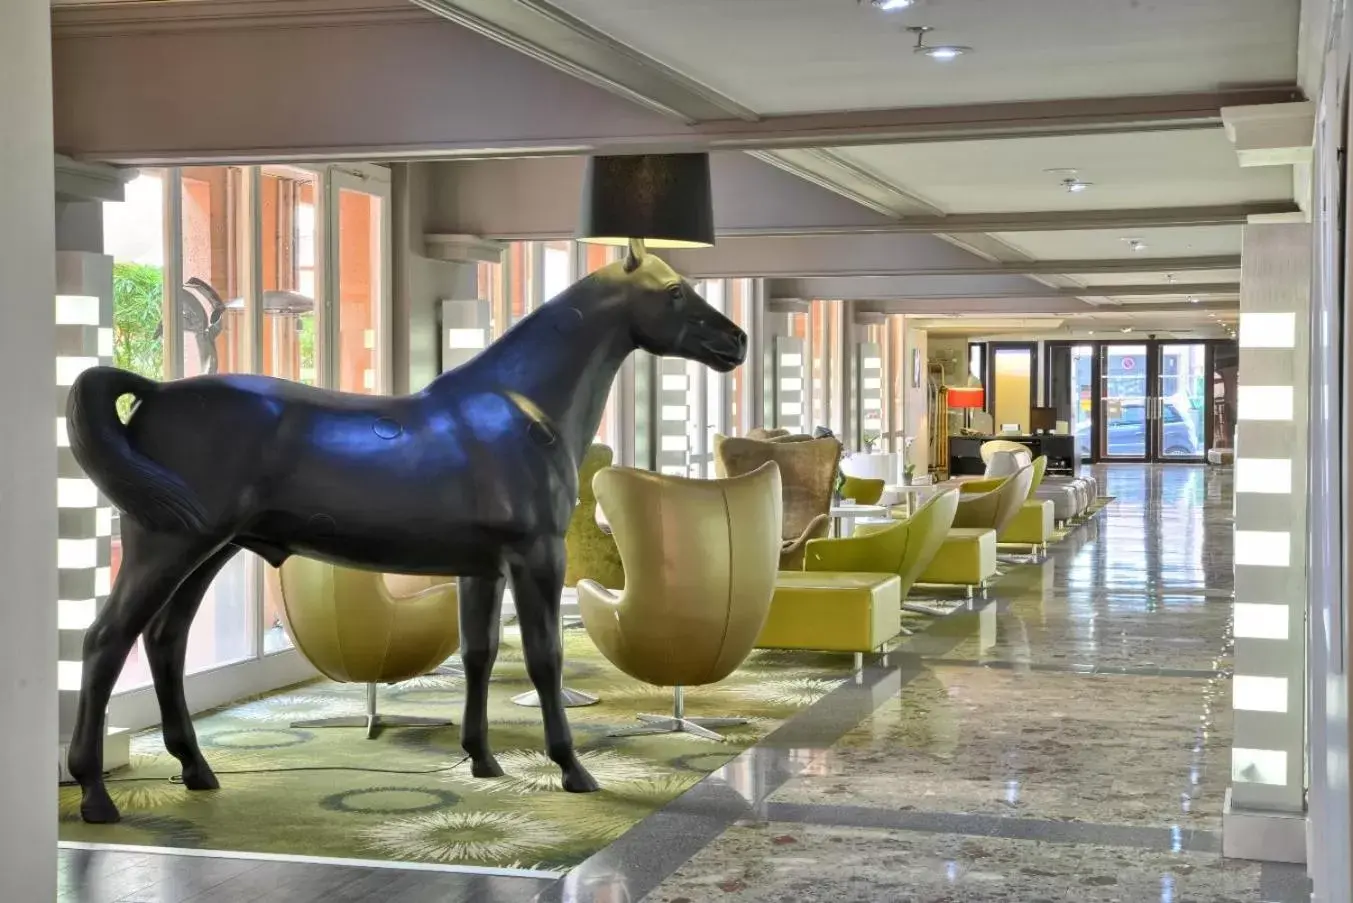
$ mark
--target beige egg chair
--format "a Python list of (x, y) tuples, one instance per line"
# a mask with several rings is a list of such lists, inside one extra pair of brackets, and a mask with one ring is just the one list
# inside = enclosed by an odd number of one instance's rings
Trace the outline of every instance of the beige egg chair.
[(433, 672), (459, 647), (458, 589), (454, 578), (395, 575), (346, 568), (294, 555), (269, 576), (280, 596), (285, 627), (300, 653), (320, 672), (334, 681), (367, 684), (366, 714), (299, 722), (293, 728), (365, 727), (368, 740), (377, 736), (383, 727), (431, 727), (451, 725), (450, 720), (407, 716), (381, 715), (377, 709), (377, 684), (391, 684)]

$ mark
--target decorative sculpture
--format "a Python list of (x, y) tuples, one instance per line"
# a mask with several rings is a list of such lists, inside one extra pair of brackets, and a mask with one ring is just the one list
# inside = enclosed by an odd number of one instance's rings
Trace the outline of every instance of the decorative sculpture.
[[(565, 534), (577, 499), (577, 464), (595, 436), (615, 373), (633, 350), (680, 356), (727, 373), (745, 360), (747, 336), (663, 262), (636, 244), (628, 257), (581, 280), (518, 324), (482, 354), (412, 396), (379, 397), (344, 394), (260, 376), (216, 375), (159, 383), (109, 367), (84, 372), (71, 389), (67, 423), (72, 452), (91, 478), (122, 512), (123, 562), (109, 599), (85, 637), (81, 694), (67, 765), (83, 791), (81, 814), (87, 822), (113, 822), (120, 817), (102, 782), (102, 745), (106, 707), (116, 678), (138, 634), (143, 636), (161, 710), (166, 748), (181, 762), (184, 786), (199, 790), (219, 786), (197, 743), (182, 687), (188, 629), (206, 589), (225, 563), (243, 548), (278, 566), (294, 553), (352, 567), (410, 574), (459, 575), (462, 653), (467, 685), (461, 740), (477, 778), (502, 775), (487, 740), (487, 685), (497, 652), (501, 595), (511, 577), (530, 678), (541, 696), (548, 755), (561, 767), (566, 791), (591, 792), (598, 784), (577, 760), (561, 697), (560, 596), (565, 567)], [(137, 398), (128, 423), (120, 422), (115, 403), (124, 394)]]

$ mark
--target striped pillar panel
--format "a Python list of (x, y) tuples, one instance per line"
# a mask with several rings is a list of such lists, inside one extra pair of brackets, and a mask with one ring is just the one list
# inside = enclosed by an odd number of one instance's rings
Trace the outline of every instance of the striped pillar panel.
[(85, 632), (109, 594), (111, 579), (112, 509), (73, 458), (66, 431), (65, 414), (69, 388), (82, 370), (113, 361), (112, 259), (104, 255), (81, 252), (58, 252), (55, 312), (57, 327), (56, 389), (54, 417), (58, 443), (58, 483), (56, 489), (58, 509), (58, 676), (60, 729), (63, 740), (70, 736), (81, 678), (82, 646)]
[(1307, 530), (1306, 520), (1309, 339), (1309, 297), (1311, 285), (1311, 225), (1303, 223), (1247, 224), (1244, 237), (1241, 291), (1234, 506), (1235, 638), (1233, 697), (1235, 738), (1232, 754), (1232, 810), (1300, 813), (1304, 807), (1305, 771), (1305, 642)]
[(805, 385), (807, 370), (805, 362), (805, 343), (801, 338), (778, 335), (775, 339), (774, 378), (775, 413), (774, 427), (787, 429), (793, 433), (804, 433), (805, 427), (804, 406), (807, 398)]

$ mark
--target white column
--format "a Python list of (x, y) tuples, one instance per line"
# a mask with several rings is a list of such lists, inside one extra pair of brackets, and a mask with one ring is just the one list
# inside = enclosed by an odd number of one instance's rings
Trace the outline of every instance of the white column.
[(5, 901), (52, 900), (56, 896), (57, 712), (56, 432), (52, 409), (55, 349), (54, 284), (54, 182), (52, 122), (50, 8), (48, 0), (8, 0), (0, 6), (0, 233), (0, 391), (4, 414), (0, 437), (0, 571), (5, 585), (0, 612), (0, 718), (7, 727), (0, 781), (0, 802), (12, 827), (0, 845), (0, 883)]
[(1227, 856), (1286, 861), (1304, 860), (1305, 753), (1305, 625), (1307, 598), (1307, 467), (1309, 336), (1312, 233), (1308, 223), (1251, 223), (1245, 229), (1241, 291), (1235, 485), (1235, 639), (1233, 697), (1235, 738), (1232, 753), (1232, 782), (1224, 827), (1224, 849)]

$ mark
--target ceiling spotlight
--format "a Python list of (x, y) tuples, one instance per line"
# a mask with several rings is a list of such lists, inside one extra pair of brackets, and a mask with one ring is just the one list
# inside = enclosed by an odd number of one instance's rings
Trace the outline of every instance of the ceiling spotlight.
[(1195, 304), (1199, 303), (1200, 299), (1197, 297), (1189, 297), (1189, 302)]
[(1122, 333), (1130, 333), (1133, 331), (1133, 327), (1123, 327), (1121, 330)]
[(925, 35), (934, 29), (929, 26), (909, 26), (906, 30), (916, 35), (916, 43), (913, 49), (914, 53), (924, 55), (933, 59), (943, 61), (950, 61), (974, 49), (967, 46), (952, 44), (929, 45), (924, 43)]
[(914, 0), (869, 0), (870, 4), (876, 8), (883, 11), (893, 11), (905, 9), (913, 5)]
[[(1136, 238), (1124, 238), (1123, 241), (1128, 244), (1131, 251), (1135, 253), (1144, 253), (1148, 248), (1145, 242)], [(1175, 282), (1173, 276), (1167, 276), (1168, 281), (1171, 283)]]

